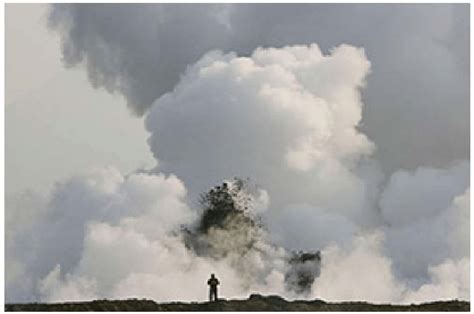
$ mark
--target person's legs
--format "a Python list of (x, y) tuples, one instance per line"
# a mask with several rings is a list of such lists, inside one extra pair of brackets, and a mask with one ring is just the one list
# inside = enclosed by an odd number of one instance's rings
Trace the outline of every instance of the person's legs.
[(217, 301), (217, 289), (213, 288), (210, 289), (210, 293), (209, 300), (212, 301)]

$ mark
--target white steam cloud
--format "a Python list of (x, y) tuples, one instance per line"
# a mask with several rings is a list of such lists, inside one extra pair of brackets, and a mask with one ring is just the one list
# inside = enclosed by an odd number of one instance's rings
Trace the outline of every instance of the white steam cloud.
[[(467, 159), (469, 155), (469, 8), (467, 4), (221, 4), (135, 4), (131, 5), (97, 4), (56, 4), (51, 6), (48, 25), (61, 36), (64, 61), (67, 66), (84, 66), (93, 86), (124, 95), (132, 111), (141, 115), (146, 113), (155, 99), (172, 90), (188, 66), (195, 64), (207, 51), (219, 49), (226, 53), (234, 51), (240, 56), (248, 56), (259, 47), (279, 47), (317, 43), (325, 53), (343, 43), (365, 48), (372, 65), (373, 73), (367, 78), (368, 84), (363, 95), (366, 106), (360, 128), (378, 145), (376, 155), (384, 171), (393, 171), (402, 168), (414, 169), (420, 166), (443, 167), (454, 159)], [(306, 157), (297, 154), (298, 163)]]
[[(201, 192), (212, 182), (219, 182), (226, 178), (236, 176), (248, 176), (270, 191), (273, 203), (279, 194), (284, 197), (292, 196), (292, 201), (306, 201), (310, 194), (322, 201), (332, 202), (331, 194), (339, 192), (343, 188), (345, 194), (357, 193), (351, 184), (327, 184), (326, 188), (314, 188), (321, 180), (331, 177), (339, 181), (354, 181), (349, 165), (355, 165), (362, 157), (370, 155), (374, 145), (356, 127), (360, 121), (362, 108), (359, 90), (369, 69), (369, 64), (362, 50), (343, 45), (335, 49), (331, 55), (324, 56), (316, 45), (287, 47), (280, 49), (258, 49), (249, 58), (237, 57), (233, 54), (223, 55), (219, 52), (209, 53), (188, 70), (173, 92), (160, 97), (154, 104), (146, 120), (146, 126), (151, 135), (149, 142), (151, 149), (159, 163), (158, 170), (173, 173), (185, 181), (188, 188)], [(298, 189), (291, 193), (284, 192), (294, 180), (299, 180)], [(284, 181), (278, 180), (282, 173), (286, 173)], [(307, 187), (302, 189), (302, 180), (307, 183)], [(327, 194), (319, 196), (314, 193)]]
[[(320, 274), (307, 297), (331, 300), (362, 300), (399, 303), (454, 298), (469, 299), (469, 163), (464, 160), (444, 169), (420, 168), (414, 171), (399, 170), (385, 180), (373, 155), (376, 146), (359, 130), (363, 107), (361, 92), (370, 69), (364, 50), (343, 44), (324, 55), (316, 44), (307, 46), (293, 46), (255, 50), (249, 57), (239, 57), (235, 53), (209, 52), (187, 70), (173, 90), (155, 100), (146, 118), (146, 128), (150, 133), (149, 144), (159, 166), (151, 172), (123, 175), (113, 168), (102, 169), (59, 183), (48, 197), (43, 198), (31, 194), (7, 204), (6, 245), (6, 296), (9, 301), (45, 300), (50, 301), (110, 298), (146, 297), (158, 300), (201, 300), (206, 298), (205, 281), (211, 272), (216, 273), (222, 282), (221, 294), (225, 297), (243, 297), (252, 292), (279, 294), (288, 298), (301, 297), (285, 289), (286, 258), (289, 250), (322, 250), (322, 262)], [(255, 214), (260, 214), (268, 228), (268, 236), (263, 236), (247, 254), (231, 253), (220, 259), (199, 255), (188, 248), (179, 230), (182, 226), (195, 223), (200, 213), (194, 204), (199, 193), (207, 191), (210, 187), (234, 176), (250, 177), (259, 187)]]

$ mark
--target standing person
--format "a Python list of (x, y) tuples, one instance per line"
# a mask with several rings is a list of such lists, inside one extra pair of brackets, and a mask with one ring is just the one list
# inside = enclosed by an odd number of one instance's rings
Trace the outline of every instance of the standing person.
[(210, 302), (219, 300), (218, 299), (218, 296), (217, 287), (220, 283), (218, 279), (216, 278), (214, 274), (211, 274), (211, 276), (207, 283), (209, 286), (209, 300)]

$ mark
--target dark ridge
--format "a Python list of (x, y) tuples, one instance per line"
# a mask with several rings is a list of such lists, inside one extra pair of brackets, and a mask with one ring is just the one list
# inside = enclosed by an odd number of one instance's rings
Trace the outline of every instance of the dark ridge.
[(379, 304), (373, 304), (365, 302), (352, 302), (330, 303), (320, 300), (304, 300), (288, 301), (278, 296), (264, 296), (256, 294), (252, 294), (247, 300), (220, 300), (216, 302), (207, 302), (199, 303), (195, 302), (187, 303), (180, 302), (164, 303), (156, 303), (155, 301), (143, 299), (143, 300), (134, 299), (122, 300), (98, 300), (87, 302), (53, 303), (49, 304), (41, 303), (19, 304), (5, 304), (5, 311), (385, 311), (454, 311), (459, 312), (470, 311), (470, 302), (454, 300), (448, 301), (441, 301), (419, 304), (401, 305)]

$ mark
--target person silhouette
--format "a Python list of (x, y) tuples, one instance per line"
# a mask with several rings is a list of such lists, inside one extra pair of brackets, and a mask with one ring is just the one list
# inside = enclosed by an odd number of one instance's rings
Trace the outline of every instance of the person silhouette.
[(211, 274), (211, 276), (207, 283), (209, 286), (209, 300), (210, 302), (219, 300), (218, 299), (218, 294), (217, 287), (220, 283), (218, 279), (216, 278), (214, 274)]

